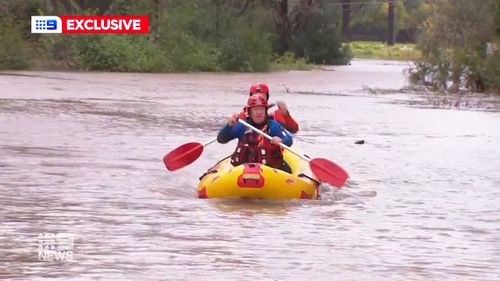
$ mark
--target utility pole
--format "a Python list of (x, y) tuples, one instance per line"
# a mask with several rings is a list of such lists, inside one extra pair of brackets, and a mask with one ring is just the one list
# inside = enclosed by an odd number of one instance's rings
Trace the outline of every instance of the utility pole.
[(342, 37), (343, 41), (350, 41), (351, 39), (350, 25), (351, 13), (351, 0), (339, 0), (342, 5)]
[(395, 0), (388, 0), (388, 32), (389, 30), (388, 39), (388, 45), (392, 46), (393, 45), (395, 44)]

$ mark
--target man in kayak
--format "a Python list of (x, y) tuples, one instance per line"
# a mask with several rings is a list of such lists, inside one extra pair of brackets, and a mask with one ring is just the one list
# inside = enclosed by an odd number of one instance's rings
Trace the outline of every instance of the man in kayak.
[[(277, 101), (276, 104), (278, 106), (278, 110), (275, 111), (269, 115), (271, 119), (273, 119), (278, 122), (288, 131), (292, 133), (298, 132), (299, 128), (297, 123), (291, 116), (289, 112), (286, 104), (282, 101)], [(267, 101), (269, 100), (269, 90), (268, 86), (264, 83), (259, 82), (250, 86), (249, 96), (258, 95), (264, 95)], [(245, 107), (241, 113), (240, 111), (239, 118), (243, 119), (248, 117), (247, 108)]]
[(272, 137), (272, 142), (252, 130), (237, 122), (239, 115), (235, 114), (229, 117), (228, 122), (220, 131), (217, 137), (217, 141), (223, 144), (237, 138), (239, 140), (236, 148), (231, 157), (231, 163), (235, 166), (245, 163), (259, 163), (291, 173), (291, 168), (283, 161), (283, 153), (278, 143), (282, 143), (288, 146), (292, 145), (293, 141), (291, 136), (287, 132), (283, 130), (280, 124), (269, 117), (267, 99), (262, 95), (253, 95), (248, 99), (247, 106), (249, 117), (245, 118), (247, 122), (263, 131)]

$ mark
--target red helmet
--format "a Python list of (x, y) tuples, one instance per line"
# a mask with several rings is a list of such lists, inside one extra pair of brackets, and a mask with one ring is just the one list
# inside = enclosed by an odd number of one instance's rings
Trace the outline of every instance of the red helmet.
[(248, 99), (246, 108), (249, 109), (253, 107), (268, 107), (267, 99), (261, 94), (257, 95), (250, 96), (250, 98)]
[(269, 99), (269, 90), (268, 86), (265, 83), (259, 82), (258, 83), (251, 85), (250, 90), (249, 92), (250, 96), (256, 93), (259, 93), (266, 94), (266, 98)]

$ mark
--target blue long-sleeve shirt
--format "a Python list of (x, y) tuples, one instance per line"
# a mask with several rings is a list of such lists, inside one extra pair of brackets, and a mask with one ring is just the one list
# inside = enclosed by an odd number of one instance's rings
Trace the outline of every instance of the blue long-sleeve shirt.
[[(247, 130), (252, 130), (240, 123), (236, 123), (235, 125), (231, 127), (226, 124), (219, 132), (217, 139), (218, 142), (223, 144), (237, 138), (241, 141), (243, 138)], [(279, 123), (271, 119), (268, 123), (269, 129), (268, 134), (272, 137), (276, 136), (281, 138), (283, 144), (290, 146), (293, 144), (293, 140), (291, 136), (285, 131), (284, 131)], [(247, 120), (247, 122), (253, 125), (258, 128), (251, 120)]]

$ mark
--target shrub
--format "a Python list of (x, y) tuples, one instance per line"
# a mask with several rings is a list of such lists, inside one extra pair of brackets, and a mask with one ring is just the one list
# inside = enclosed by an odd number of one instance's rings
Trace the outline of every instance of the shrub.
[(26, 69), (32, 65), (33, 54), (31, 54), (28, 43), (22, 36), (24, 30), (20, 24), (15, 24), (11, 18), (7, 17), (0, 18), (0, 32), (1, 36), (0, 45), (0, 69)]

